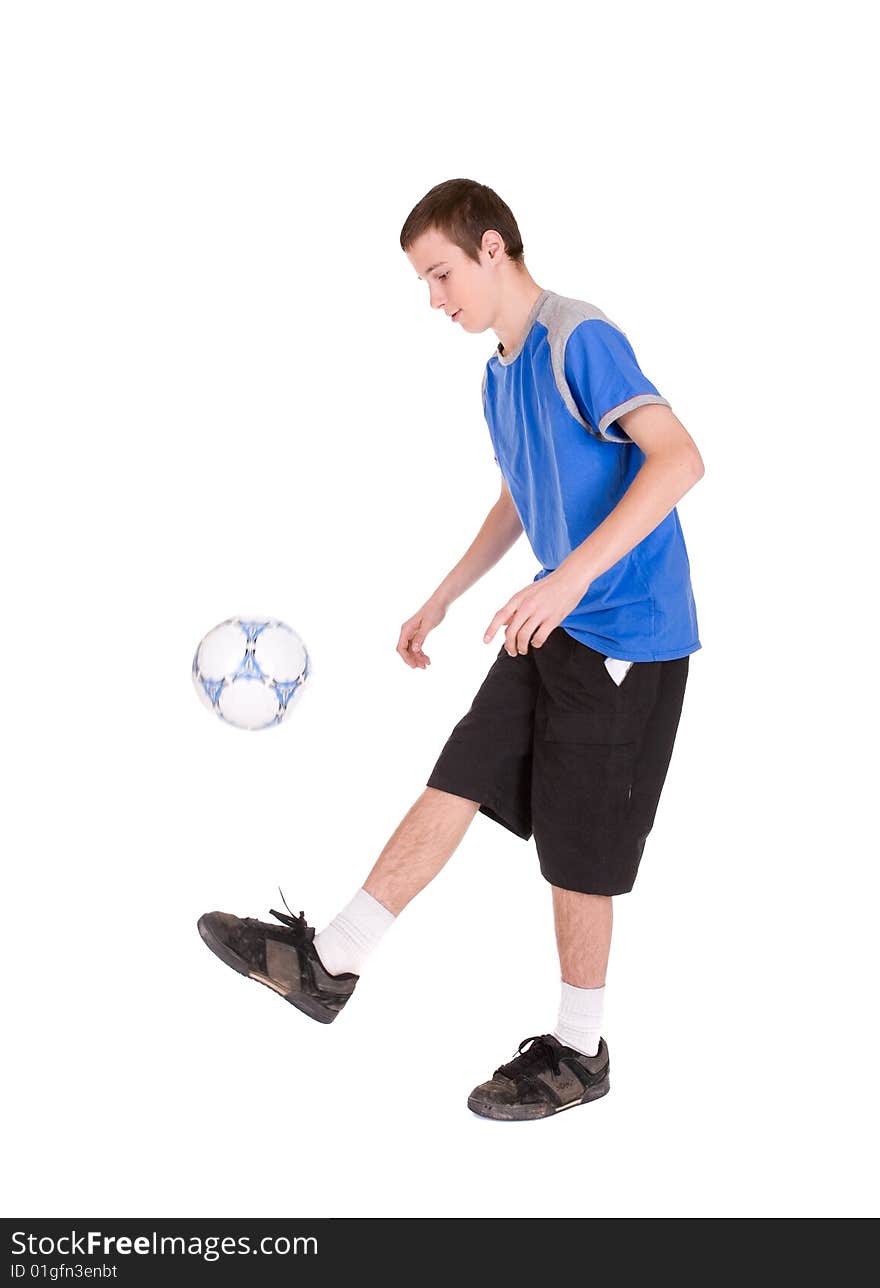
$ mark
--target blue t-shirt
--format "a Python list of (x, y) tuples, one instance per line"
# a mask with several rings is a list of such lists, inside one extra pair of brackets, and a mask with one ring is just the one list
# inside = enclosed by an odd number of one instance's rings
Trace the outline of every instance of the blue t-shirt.
[[(501, 344), (488, 362), (483, 381), (483, 404), (496, 461), (509, 488), (533, 552), (542, 565), (534, 581), (552, 572), (614, 510), (646, 458), (617, 421), (617, 417), (645, 403), (670, 405), (641, 371), (625, 333), (595, 306), (544, 290), (534, 303), (518, 346), (504, 355)], [(661, 661), (689, 655), (701, 648), (686, 547), (675, 509), (642, 541), (590, 585), (582, 601), (559, 623), (570, 635), (606, 656), (634, 661)]]

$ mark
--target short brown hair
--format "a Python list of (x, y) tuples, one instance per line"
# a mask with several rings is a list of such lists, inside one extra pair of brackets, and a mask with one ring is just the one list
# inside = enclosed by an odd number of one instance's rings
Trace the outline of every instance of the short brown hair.
[(459, 178), (445, 181), (432, 188), (417, 204), (406, 218), (400, 234), (400, 246), (405, 252), (423, 234), (433, 229), (439, 231), (477, 263), (483, 235), (487, 229), (495, 229), (503, 238), (507, 255), (516, 265), (523, 262), (523, 246), (516, 220), (506, 203), (490, 188), (473, 180)]

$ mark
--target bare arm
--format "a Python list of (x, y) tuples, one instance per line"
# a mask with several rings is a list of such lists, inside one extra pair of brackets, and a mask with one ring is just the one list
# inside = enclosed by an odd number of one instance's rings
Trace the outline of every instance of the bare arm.
[(502, 479), (501, 492), (498, 500), (489, 512), (480, 530), (472, 543), (460, 560), (430, 597), (446, 608), (474, 584), (506, 554), (523, 532), (522, 523), (506, 483)]
[(423, 669), (430, 664), (430, 658), (423, 651), (423, 643), (430, 631), (442, 621), (449, 605), (484, 575), (511, 548), (523, 531), (522, 523), (506, 484), (502, 480), (501, 495), (486, 517), (478, 534), (463, 556), (426, 602), (401, 628), (396, 650), (409, 667)]

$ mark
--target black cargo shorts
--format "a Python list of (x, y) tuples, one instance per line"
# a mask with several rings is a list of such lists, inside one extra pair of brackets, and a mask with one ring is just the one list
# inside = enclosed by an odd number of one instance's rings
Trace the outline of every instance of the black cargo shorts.
[(425, 785), (479, 802), (481, 812), (527, 841), (533, 833), (542, 875), (554, 886), (586, 893), (613, 895), (631, 891), (653, 822), (670, 761), (682, 708), (690, 658), (633, 663), (619, 686), (608, 672), (603, 654), (583, 644), (558, 625), (541, 646), (511, 657), (503, 645), (467, 712), (453, 729)]

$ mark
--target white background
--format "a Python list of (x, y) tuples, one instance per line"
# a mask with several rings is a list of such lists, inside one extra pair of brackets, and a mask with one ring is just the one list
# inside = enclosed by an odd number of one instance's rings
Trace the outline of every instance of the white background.
[[(36, 1216), (815, 1216), (871, 1213), (876, 1091), (876, 796), (871, 768), (877, 667), (869, 618), (876, 595), (876, 205), (870, 204), (872, 72), (863, 5), (390, 5), (152, 3), (7, 4), (0, 29), (3, 219), (4, 901), (8, 1214)], [(501, 645), (481, 642), (492, 615), (539, 568), (524, 539), (454, 607), (426, 645), (432, 667), (412, 672), (394, 652), (399, 630), (465, 551), (497, 495), (498, 477), (478, 392), (495, 335), (470, 336), (434, 312), (397, 240), (406, 214), (431, 185), (457, 175), (488, 183), (512, 206), (538, 284), (595, 303), (627, 332), (643, 368), (696, 439), (707, 473), (680, 505), (701, 632), (667, 785), (634, 892), (617, 900), (604, 1029), (612, 1052), (612, 1094), (590, 1108), (531, 1125), (490, 1124), (469, 1113), (465, 1097), (529, 1035), (553, 1028), (559, 991), (549, 892), (528, 844), (479, 815), (447, 867), (391, 928), (342, 1017), (325, 1028), (220, 965), (196, 935), (197, 916), (213, 907), (264, 918), (283, 893), (319, 930), (354, 893), (424, 781)], [(289, 725), (253, 735), (225, 728), (196, 702), (189, 665), (201, 635), (234, 613), (275, 614), (299, 630), (312, 654), (315, 678)]]

